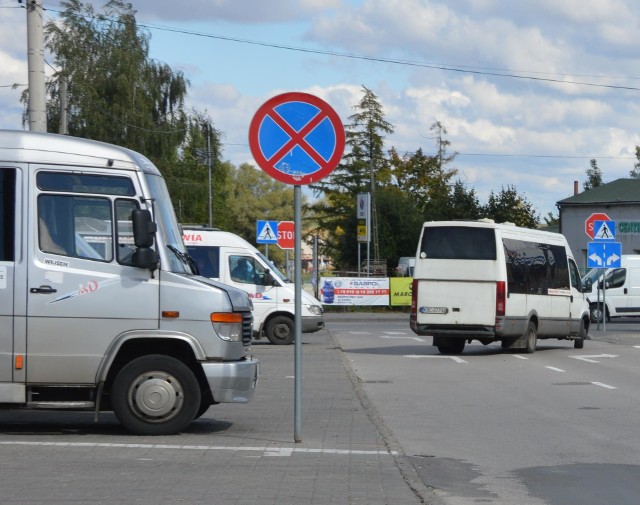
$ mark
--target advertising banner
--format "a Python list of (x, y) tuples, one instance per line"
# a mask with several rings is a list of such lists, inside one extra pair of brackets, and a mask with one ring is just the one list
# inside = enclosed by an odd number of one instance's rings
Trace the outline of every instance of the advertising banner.
[(320, 290), (320, 299), (323, 304), (334, 305), (364, 306), (383, 305), (389, 305), (389, 278), (365, 277), (321, 277)]
[(413, 277), (392, 277), (390, 280), (390, 306), (411, 306), (412, 286)]

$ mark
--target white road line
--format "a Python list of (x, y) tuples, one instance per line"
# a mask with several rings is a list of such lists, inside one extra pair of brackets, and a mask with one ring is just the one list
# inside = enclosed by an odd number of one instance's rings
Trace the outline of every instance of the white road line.
[(618, 355), (606, 354), (601, 354), (599, 355), (575, 356), (569, 356), (569, 357), (587, 362), (594, 363), (598, 363), (600, 362), (594, 358), (616, 358), (620, 356)]
[(608, 389), (617, 389), (616, 387), (602, 383), (598, 382), (590, 382), (594, 385)]
[(367, 335), (372, 334), (368, 331), (348, 331), (349, 334), (356, 335)]
[(632, 346), (635, 348), (640, 349), (640, 345), (635, 345), (637, 346)]
[(428, 355), (406, 355), (403, 357), (410, 358), (421, 358), (442, 359), (450, 359), (456, 362), (457, 363), (468, 363), (468, 362), (459, 357), (453, 356)]
[(380, 338), (387, 339), (410, 339), (419, 342), (425, 342), (425, 340), (419, 337), (407, 336), (390, 336), (382, 335), (384, 336), (380, 336)]
[(529, 358), (524, 356), (518, 355), (512, 355), (516, 358), (524, 360), (528, 360)]
[(409, 332), (405, 331), (384, 331), (382, 332), (388, 335), (411, 335)]
[(200, 445), (142, 444), (109, 443), (93, 442), (63, 442), (9, 441), (0, 441), (0, 446), (24, 446), (78, 448), (84, 448), (88, 447), (97, 448), (134, 449), (140, 449), (149, 450), (158, 449), (204, 451), (260, 452), (265, 456), (290, 456), (295, 453), (308, 453), (338, 455), (383, 455), (398, 456), (398, 451), (357, 450), (287, 447), (278, 448), (274, 447), (228, 446)]
[(546, 366), (544, 367), (553, 371), (564, 373), (565, 371), (565, 370), (558, 368), (550, 366)]

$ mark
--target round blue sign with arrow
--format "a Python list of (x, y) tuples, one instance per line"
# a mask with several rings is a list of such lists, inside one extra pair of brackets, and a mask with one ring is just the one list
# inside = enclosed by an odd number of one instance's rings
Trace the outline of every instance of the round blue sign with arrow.
[(263, 104), (258, 110), (251, 121), (249, 133), (249, 143), (253, 156), (260, 168), (279, 181), (290, 184), (299, 185), (316, 182), (331, 173), (337, 166), (341, 159), (345, 144), (344, 128), (338, 115), (328, 104), (316, 96), (299, 92), (292, 92), (275, 96)]

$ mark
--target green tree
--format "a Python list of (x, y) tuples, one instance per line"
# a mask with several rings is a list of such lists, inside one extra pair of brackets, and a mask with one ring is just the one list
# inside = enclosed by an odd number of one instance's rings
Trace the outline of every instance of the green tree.
[(539, 222), (539, 218), (536, 214), (532, 204), (525, 197), (518, 194), (515, 186), (509, 184), (505, 189), (504, 185), (501, 190), (497, 195), (491, 190), (485, 211), (487, 216), (497, 222), (512, 222), (518, 226), (532, 228), (536, 228)]
[(74, 136), (96, 139), (124, 146), (143, 153), (155, 161), (162, 160), (168, 163), (176, 159), (178, 148), (184, 140), (187, 132), (187, 116), (184, 106), (188, 83), (182, 72), (175, 72), (167, 65), (149, 59), (149, 35), (138, 27), (131, 5), (120, 0), (109, 0), (104, 7), (104, 14), (96, 12), (93, 6), (78, 0), (67, 0), (62, 2), (63, 9), (58, 22), (50, 21), (45, 28), (46, 47), (52, 52), (57, 71), (48, 87), (47, 123), (49, 131), (56, 131), (60, 122), (60, 104), (65, 101), (61, 94), (64, 90), (63, 81), (67, 84), (66, 100), (68, 104), (67, 132)]
[(602, 185), (603, 183), (602, 177), (602, 173), (601, 169), (597, 166), (597, 162), (595, 158), (590, 160), (590, 168), (586, 169), (587, 181), (583, 182), (583, 187), (585, 191), (593, 189)]
[[(343, 158), (343, 162), (333, 171), (331, 175), (311, 187), (319, 194), (324, 194), (327, 199), (311, 207), (319, 226), (325, 229), (338, 231), (334, 238), (328, 237), (329, 247), (335, 254), (334, 259), (346, 265), (355, 265), (357, 254), (353, 254), (354, 249), (350, 245), (349, 239), (355, 241), (355, 222), (357, 193), (371, 192), (372, 218), (371, 229), (374, 248), (372, 257), (377, 259), (377, 221), (376, 192), (377, 188), (390, 182), (391, 176), (384, 150), (384, 136), (393, 132), (393, 126), (385, 120), (383, 108), (375, 94), (363, 85), (363, 97), (355, 108), (356, 112), (349, 117), (349, 122), (345, 127), (345, 136), (347, 151)], [(351, 228), (353, 223), (354, 235), (345, 238), (341, 235)]]
[(454, 184), (451, 194), (446, 219), (462, 219), (473, 220), (480, 219), (484, 214), (484, 210), (478, 199), (474, 188), (467, 190), (462, 182), (458, 179)]
[(637, 162), (634, 164), (634, 168), (630, 171), (630, 177), (638, 179), (640, 179), (640, 146), (636, 146), (636, 154), (635, 152)]

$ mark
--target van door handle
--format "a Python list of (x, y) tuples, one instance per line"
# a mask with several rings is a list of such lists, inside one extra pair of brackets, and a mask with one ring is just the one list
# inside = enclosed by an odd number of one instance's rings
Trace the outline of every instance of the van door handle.
[(55, 293), (58, 291), (57, 290), (48, 285), (44, 285), (37, 288), (32, 288), (30, 289), (30, 293), (35, 294), (50, 294)]
[(628, 293), (627, 288), (624, 288), (624, 294), (626, 295)]

